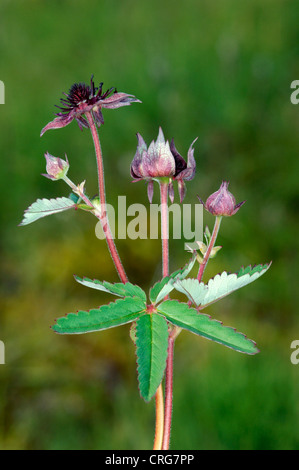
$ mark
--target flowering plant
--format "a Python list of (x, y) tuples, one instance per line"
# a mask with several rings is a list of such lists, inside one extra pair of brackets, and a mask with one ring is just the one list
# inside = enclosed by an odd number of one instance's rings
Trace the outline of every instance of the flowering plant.
[[(205, 233), (205, 242), (197, 240), (198, 249), (192, 249), (190, 258), (186, 265), (172, 273), (169, 272), (168, 209), (168, 197), (173, 202), (175, 196), (173, 183), (177, 180), (180, 202), (182, 202), (186, 191), (185, 182), (194, 179), (196, 167), (193, 148), (196, 138), (189, 147), (186, 160), (178, 153), (173, 140), (168, 144), (160, 127), (157, 140), (152, 142), (148, 147), (139, 132), (137, 149), (131, 165), (131, 175), (134, 182), (145, 180), (148, 185), (148, 198), (152, 202), (155, 181), (159, 185), (161, 201), (162, 277), (147, 293), (139, 286), (130, 283), (115, 245), (110, 229), (105, 192), (103, 159), (98, 130), (104, 122), (102, 109), (114, 109), (141, 101), (131, 94), (118, 93), (114, 87), (103, 93), (103, 82), (96, 89), (92, 76), (90, 86), (82, 83), (72, 85), (65, 99), (61, 99), (61, 110), (54, 119), (42, 129), (41, 136), (48, 130), (65, 127), (75, 119), (81, 129), (90, 128), (95, 148), (99, 191), (98, 197), (91, 199), (85, 190), (85, 181), (75, 185), (68, 176), (70, 166), (67, 158), (64, 160), (46, 153), (46, 177), (54, 181), (61, 178), (71, 189), (71, 195), (50, 199), (39, 199), (26, 210), (21, 225), (27, 225), (43, 217), (71, 209), (82, 209), (90, 212), (100, 221), (110, 253), (121, 282), (115, 283), (75, 276), (75, 280), (84, 286), (108, 293), (119, 298), (111, 303), (85, 311), (81, 310), (57, 319), (52, 328), (54, 332), (61, 334), (79, 334), (97, 331), (131, 323), (130, 335), (136, 347), (138, 383), (141, 396), (146, 402), (155, 397), (156, 407), (156, 422), (154, 444), (154, 450), (165, 450), (169, 448), (172, 414), (173, 380), (173, 356), (175, 340), (183, 329), (248, 355), (253, 355), (259, 352), (255, 343), (244, 335), (203, 313), (204, 308), (236, 290), (254, 281), (267, 271), (270, 264), (258, 265), (241, 269), (236, 273), (230, 274), (225, 271), (204, 283), (203, 277), (208, 261), (215, 256), (221, 247), (215, 245), (222, 217), (235, 215), (245, 201), (237, 204), (234, 197), (228, 190), (228, 182), (222, 182), (220, 189), (211, 195), (203, 205), (216, 218), (212, 234), (207, 227)], [(182, 293), (186, 298), (186, 303), (171, 297), (177, 292)], [(188, 277), (194, 265), (198, 265), (197, 278)], [(162, 384), (165, 379), (165, 398)]]

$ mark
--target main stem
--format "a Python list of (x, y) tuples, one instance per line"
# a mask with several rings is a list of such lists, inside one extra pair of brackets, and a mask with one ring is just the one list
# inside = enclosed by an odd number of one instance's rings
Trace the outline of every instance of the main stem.
[[(168, 276), (169, 272), (169, 255), (168, 232), (168, 208), (167, 204), (168, 194), (168, 182), (160, 182), (161, 206), (161, 227), (162, 249), (162, 271), (163, 277)], [(163, 388), (161, 383), (158, 388), (155, 396), (156, 406), (156, 418), (155, 437), (153, 450), (161, 450), (162, 448), (164, 429), (165, 424), (164, 417), (163, 389)]]
[[(101, 206), (101, 224), (106, 237), (107, 244), (117, 271), (122, 282), (124, 283), (128, 282), (128, 278), (124, 270), (111, 234), (106, 207), (106, 201), (104, 179), (104, 173), (102, 153), (97, 129), (92, 116), (90, 113), (86, 113), (86, 118), (87, 118), (93, 139), (96, 156), (98, 175), (99, 195)], [(161, 450), (163, 434), (164, 418), (164, 413), (163, 392), (162, 385), (161, 383), (157, 390), (155, 398), (156, 398), (156, 424), (155, 431), (154, 450)]]
[[(173, 390), (173, 356), (175, 335), (173, 335), (174, 331), (169, 334), (168, 345), (168, 353), (166, 365), (165, 380), (165, 405), (164, 428), (163, 435), (162, 450), (168, 450), (169, 446), (171, 428), (172, 414)], [(169, 238), (168, 215), (168, 207), (167, 203), (168, 195), (168, 183), (160, 182), (161, 206), (161, 224), (162, 246), (162, 251), (163, 277), (168, 276), (169, 274)]]
[(88, 121), (92, 136), (94, 144), (95, 151), (97, 164), (98, 178), (99, 191), (99, 195), (101, 207), (101, 223), (105, 236), (109, 250), (117, 271), (122, 282), (124, 283), (128, 282), (128, 278), (126, 274), (121, 261), (114, 242), (111, 231), (109, 223), (106, 205), (106, 201), (104, 179), (104, 174), (103, 161), (101, 147), (97, 129), (90, 111), (85, 114)]

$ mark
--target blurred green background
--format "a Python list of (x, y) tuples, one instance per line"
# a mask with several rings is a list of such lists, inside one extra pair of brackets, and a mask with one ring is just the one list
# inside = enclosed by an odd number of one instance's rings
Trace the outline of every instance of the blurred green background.
[[(238, 202), (247, 199), (246, 203), (234, 218), (224, 219), (218, 241), (224, 247), (207, 268), (207, 278), (223, 270), (234, 271), (245, 265), (274, 261), (270, 271), (258, 281), (209, 308), (207, 313), (253, 338), (262, 352), (251, 358), (185, 332), (177, 339), (175, 354), (172, 449), (299, 449), (299, 367), (290, 363), (291, 341), (299, 339), (298, 294), (298, 239), (299, 107), (290, 103), (291, 82), (299, 78), (299, 47), (298, 2), (283, 0), (260, 1), (254, 0), (232, 1), (187, 0), (183, 2), (149, 0), (65, 1), (2, 1), (0, 8), (0, 35), (1, 79), (5, 84), (5, 105), (0, 105), (0, 137), (2, 202), (1, 219), (1, 290), (0, 337), (6, 347), (6, 365), (0, 365), (0, 449), (152, 449), (154, 429), (154, 402), (145, 404), (138, 394), (134, 348), (128, 334), (128, 326), (82, 336), (56, 336), (49, 328), (55, 318), (69, 312), (93, 307), (112, 300), (101, 293), (85, 288), (74, 281), (73, 274), (114, 281), (118, 279), (104, 243), (95, 237), (95, 219), (88, 214), (70, 212), (46, 218), (25, 227), (18, 227), (24, 210), (38, 198), (68, 196), (68, 190), (62, 182), (53, 182), (41, 176), (45, 169), (44, 152), (63, 157), (66, 152), (71, 165), (69, 176), (78, 183), (86, 178), (89, 195), (97, 194), (96, 169), (91, 138), (87, 130), (81, 132), (75, 122), (61, 130), (47, 132), (41, 140), (39, 132), (57, 110), (54, 106), (74, 82), (89, 81), (92, 72), (96, 82), (137, 96), (143, 103), (114, 111), (104, 110), (105, 125), (100, 130), (104, 159), (108, 203), (116, 204), (118, 194), (127, 196), (127, 204), (147, 201), (144, 183), (132, 184), (129, 169), (136, 147), (136, 132), (140, 132), (148, 143), (155, 138), (160, 124), (167, 138), (174, 138), (178, 149), (185, 157), (191, 141), (198, 136), (195, 146), (197, 176), (188, 186), (185, 203), (197, 203), (196, 193), (204, 199), (218, 189), (223, 179), (230, 181), (230, 188)], [(146, 289), (161, 276), (160, 240), (120, 240), (117, 245), (130, 280)], [(188, 257), (181, 240), (170, 242), (172, 270), (184, 264)], [(206, 213), (203, 221), (212, 228), (213, 219)], [(156, 187), (154, 203), (159, 201)]]

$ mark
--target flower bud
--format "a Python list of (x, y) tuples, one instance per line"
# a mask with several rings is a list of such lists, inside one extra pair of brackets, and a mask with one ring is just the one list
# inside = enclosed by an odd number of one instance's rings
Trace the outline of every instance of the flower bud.
[(157, 141), (152, 141), (148, 148), (141, 135), (138, 132), (137, 137), (138, 141), (137, 150), (131, 165), (131, 175), (134, 181), (145, 180), (148, 182), (148, 196), (151, 203), (153, 195), (153, 181), (160, 181), (163, 179), (168, 185), (170, 199), (173, 203), (174, 197), (173, 181), (176, 180), (178, 183), (179, 194), (181, 203), (183, 201), (186, 191), (184, 180), (189, 181), (194, 178), (196, 166), (194, 155), (193, 145), (197, 138), (192, 143), (189, 149), (187, 163), (184, 159), (178, 152), (172, 139), (170, 144), (165, 138), (162, 130), (160, 126)]
[(237, 204), (233, 195), (227, 190), (229, 183), (224, 180), (221, 185), (219, 190), (213, 193), (207, 200), (205, 205), (198, 196), (198, 198), (204, 206), (206, 210), (210, 212), (213, 216), (230, 216), (234, 215), (245, 202), (245, 200)]
[(52, 180), (56, 180), (61, 179), (67, 174), (69, 167), (69, 163), (67, 158), (66, 156), (66, 160), (61, 159), (57, 157), (55, 157), (51, 155), (47, 152), (45, 155), (46, 161), (46, 168), (47, 174), (42, 175)]

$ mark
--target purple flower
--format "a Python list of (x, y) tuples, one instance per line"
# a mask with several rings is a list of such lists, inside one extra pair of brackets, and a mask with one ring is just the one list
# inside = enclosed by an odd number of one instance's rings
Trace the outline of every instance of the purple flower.
[(104, 121), (101, 108), (115, 109), (123, 106), (127, 106), (134, 102), (142, 102), (135, 97), (135, 96), (124, 93), (118, 93), (115, 88), (110, 88), (104, 94), (102, 90), (103, 84), (102, 82), (97, 89), (94, 85), (93, 77), (92, 75), (90, 86), (89, 86), (84, 83), (76, 83), (70, 88), (69, 93), (64, 93), (66, 99), (60, 99), (62, 106), (56, 106), (62, 110), (56, 114), (57, 117), (43, 128), (41, 132), (41, 137), (48, 129), (55, 129), (65, 127), (75, 119), (79, 125), (80, 129), (89, 127), (88, 121), (82, 116), (90, 111), (98, 127), (105, 122)]
[(47, 174), (42, 175), (52, 180), (56, 180), (61, 179), (67, 174), (69, 167), (69, 163), (66, 155), (66, 160), (61, 159), (53, 156), (47, 152), (45, 155), (46, 161), (46, 168)]
[(137, 134), (138, 143), (136, 153), (131, 165), (131, 175), (135, 181), (144, 180), (148, 181), (148, 194), (150, 202), (152, 201), (153, 191), (153, 180), (159, 181), (162, 178), (168, 178), (169, 195), (172, 202), (174, 195), (172, 181), (177, 179), (181, 203), (185, 195), (185, 185), (184, 180), (188, 181), (193, 179), (195, 174), (196, 165), (194, 157), (194, 152), (193, 145), (197, 138), (192, 143), (189, 149), (187, 163), (178, 152), (172, 139), (170, 144), (165, 140), (163, 132), (160, 126), (158, 136), (156, 141), (152, 141), (148, 149), (140, 133)]
[(234, 197), (228, 190), (229, 182), (223, 181), (221, 185), (219, 190), (210, 195), (205, 203), (198, 197), (201, 203), (204, 205), (205, 209), (215, 216), (231, 216), (235, 214), (246, 201), (236, 204), (236, 201)]

